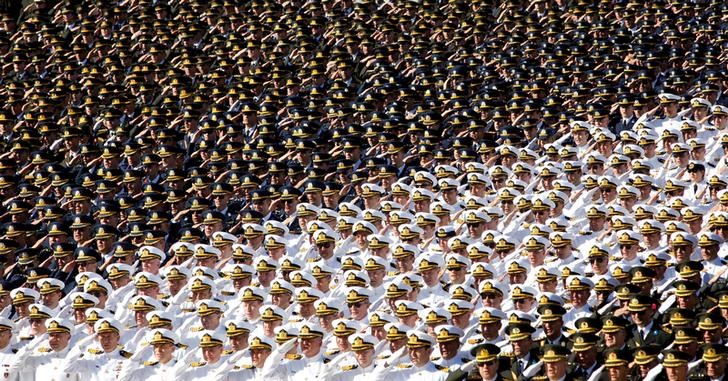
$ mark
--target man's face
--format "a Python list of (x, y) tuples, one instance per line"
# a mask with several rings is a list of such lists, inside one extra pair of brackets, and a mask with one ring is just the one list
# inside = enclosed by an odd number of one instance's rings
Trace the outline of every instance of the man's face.
[(675, 367), (665, 367), (667, 378), (670, 381), (677, 381), (686, 380), (687, 372), (687, 365), (683, 365)]
[(239, 351), (244, 349), (247, 348), (248, 344), (247, 345), (249, 335), (248, 333), (244, 333), (230, 338), (230, 344), (231, 348), (235, 351)]
[(635, 323), (642, 326), (647, 325), (651, 321), (652, 313), (653, 312), (648, 309), (647, 309), (643, 311), (634, 312), (636, 311), (630, 311), (630, 315)]
[(60, 333), (49, 333), (49, 345), (53, 350), (57, 352), (61, 351), (66, 348), (70, 340), (71, 336), (69, 333), (64, 332)]
[(368, 309), (370, 305), (370, 303), (366, 301), (359, 302), (353, 303), (348, 303), (348, 306), (352, 319), (356, 320), (360, 320), (367, 316)]
[(621, 365), (623, 366), (614, 367), (610, 367), (608, 368), (609, 380), (618, 381), (625, 380), (627, 376), (627, 371), (626, 366)]
[(118, 332), (103, 332), (98, 334), (98, 339), (99, 343), (104, 351), (108, 353), (112, 351), (116, 348), (119, 343), (120, 336)]
[(608, 348), (619, 348), (624, 344), (626, 336), (626, 332), (624, 330), (620, 330), (615, 332), (604, 332), (604, 339), (605, 343)]
[(572, 304), (575, 307), (581, 307), (585, 305), (588, 300), (589, 294), (589, 290), (571, 290), (570, 292)]
[(303, 353), (305, 357), (310, 358), (315, 357), (320, 351), (322, 344), (322, 337), (315, 337), (313, 338), (302, 338), (300, 341), (302, 353)]
[(222, 354), (223, 350), (223, 345), (216, 345), (211, 347), (202, 348), (203, 357), (205, 361), (209, 363), (214, 364), (218, 362)]
[(726, 366), (726, 358), (721, 358), (720, 360), (711, 362), (705, 362), (707, 376), (713, 379), (718, 379), (724, 375)]
[(161, 344), (153, 344), (154, 357), (160, 362), (165, 363), (170, 360), (172, 356), (175, 349), (174, 345), (170, 343), (165, 343)]
[(553, 338), (558, 336), (561, 332), (561, 329), (563, 325), (563, 321), (560, 319), (556, 319), (558, 320), (550, 321), (546, 322), (545, 320), (543, 323), (543, 328), (546, 335)]
[(459, 340), (450, 340), (452, 341), (442, 342), (438, 343), (439, 348), (441, 354), (444, 359), (448, 360), (456, 356), (460, 347), (460, 343)]
[(430, 355), (433, 351), (432, 348), (426, 347), (421, 348), (408, 348), (409, 356), (412, 362), (416, 367), (420, 367), (426, 365), (430, 360)]
[(365, 368), (369, 366), (373, 363), (374, 357), (374, 349), (367, 349), (365, 350), (358, 350), (353, 352), (355, 358), (357, 362), (361, 368)]
[(522, 357), (526, 355), (531, 350), (532, 340), (529, 338), (525, 338), (520, 340), (515, 341), (511, 341), (512, 346), (513, 348), (513, 352), (516, 357)]
[(214, 313), (200, 317), (201, 325), (207, 330), (215, 330), (219, 325), (221, 314), (222, 313), (216, 312)]
[(558, 380), (565, 375), (566, 372), (567, 362), (563, 360), (562, 361), (552, 362), (545, 363), (546, 369), (546, 373), (550, 381), (551, 380)]
[(262, 368), (271, 351), (267, 349), (250, 349), (251, 359), (254, 365), (258, 368)]

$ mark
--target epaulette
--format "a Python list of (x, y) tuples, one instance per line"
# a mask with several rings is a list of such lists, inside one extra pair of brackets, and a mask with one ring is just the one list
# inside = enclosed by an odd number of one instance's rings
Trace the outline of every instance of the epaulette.
[(386, 275), (389, 276), (395, 276), (399, 275), (399, 271), (388, 271)]
[(205, 329), (203, 328), (205, 327), (198, 326), (200, 327), (190, 327), (190, 331), (193, 332), (199, 332)]
[(326, 356), (330, 356), (335, 355), (341, 352), (339, 351), (341, 350), (333, 350), (331, 351), (326, 351), (325, 354)]
[(440, 359), (442, 357), (438, 356), (433, 356), (429, 359), (432, 361), (436, 361)]
[(183, 312), (188, 312), (186, 313), (192, 312), (196, 311), (194, 310), (196, 309), (184, 308), (180, 310)]
[(48, 353), (52, 351), (52, 349), (48, 347), (41, 347), (37, 349), (38, 352), (43, 353)]
[(34, 339), (34, 336), (23, 336), (19, 337), (19, 340), (28, 341)]
[(469, 339), (468, 338), (467, 343), (473, 345), (482, 343), (485, 340), (483, 339)]
[(404, 369), (408, 369), (413, 367), (413, 365), (412, 364), (408, 364), (402, 363), (397, 365), (397, 368)]
[(293, 316), (288, 319), (288, 322), (300, 322), (304, 320), (304, 318), (300, 316)]
[(285, 357), (286, 359), (291, 360), (298, 360), (302, 359), (303, 356), (300, 354), (287, 354)]
[(202, 361), (204, 362), (193, 362), (189, 364), (192, 367), (201, 367), (207, 364), (205, 363), (207, 362)]
[(176, 347), (180, 349), (187, 349), (188, 347), (188, 346), (184, 344), (179, 343), (175, 345), (177, 346)]
[(581, 235), (591, 235), (595, 232), (589, 231), (579, 231), (578, 234)]
[(670, 327), (666, 324), (661, 327), (662, 330), (667, 333), (672, 334), (672, 328)]
[(230, 291), (221, 291), (221, 294), (225, 296), (234, 296), (235, 294), (234, 292)]
[(223, 355), (229, 355), (233, 353), (234, 353), (234, 351), (229, 349), (230, 350), (225, 350), (223, 351)]
[(127, 358), (127, 359), (132, 357), (134, 353), (123, 350), (120, 350), (119, 353), (121, 356)]
[(392, 355), (381, 355), (377, 356), (377, 359), (386, 359), (390, 357)]
[(92, 354), (99, 355), (104, 353), (104, 351), (99, 349), (91, 348), (87, 350), (89, 351), (88, 352)]
[(318, 261), (321, 260), (321, 257), (316, 257), (318, 258), (310, 258), (305, 261), (308, 263), (313, 263)]
[(359, 365), (353, 364), (349, 365), (343, 366), (341, 368), (342, 371), (350, 371), (359, 367), (357, 366)]
[(166, 299), (170, 297), (172, 295), (164, 294), (160, 294), (158, 297), (158, 299)]
[(146, 361), (142, 364), (145, 366), (153, 366), (158, 364), (158, 361)]
[(243, 365), (239, 368), (246, 369), (254, 369), (255, 367), (254, 365), (250, 364), (247, 364)]
[(434, 364), (437, 369), (444, 372), (448, 372), (449, 371), (449, 367), (439, 366), (441, 365)]
[(499, 355), (502, 357), (514, 358), (512, 357), (514, 357), (514, 353), (512, 352), (503, 352)]

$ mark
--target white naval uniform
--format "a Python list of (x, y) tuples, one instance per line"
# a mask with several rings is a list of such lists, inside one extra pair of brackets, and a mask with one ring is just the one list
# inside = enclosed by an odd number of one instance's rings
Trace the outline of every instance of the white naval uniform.
[(116, 349), (111, 352), (105, 352), (101, 349), (91, 348), (83, 352), (69, 354), (63, 364), (63, 372), (70, 373), (78, 373), (83, 380), (102, 381), (115, 380), (121, 371), (122, 367), (132, 354), (121, 349)]
[(17, 371), (11, 371), (10, 367), (15, 359), (15, 352), (9, 344), (4, 348), (0, 350), (0, 380), (5, 381), (17, 381), (19, 377)]
[(436, 365), (431, 362), (429, 362), (421, 367), (417, 367), (412, 364), (401, 364), (393, 368), (396, 368), (386, 374), (386, 379), (389, 381), (408, 381), (412, 380), (423, 381), (445, 381), (449, 373), (447, 371), (438, 369)]
[[(71, 372), (63, 372), (63, 364), (72, 344), (70, 344), (65, 349), (58, 352), (54, 351), (48, 346), (44, 345), (27, 352), (22, 350), (18, 352), (14, 361), (10, 368), (10, 372), (20, 372), (20, 381), (79, 381), (80, 379), (77, 373)], [(29, 370), (28, 372), (23, 370)]]
[(204, 361), (200, 362), (194, 362), (185, 367), (178, 374), (177, 379), (186, 381), (205, 380), (207, 379), (208, 375), (215, 373), (219, 367), (224, 365), (225, 361), (223, 356), (217, 363), (213, 364), (208, 364)]
[(157, 361), (148, 361), (140, 364), (132, 361), (127, 362), (122, 368), (117, 381), (165, 381), (171, 379), (176, 370), (177, 365), (181, 363), (176, 359), (172, 359), (166, 364), (162, 364)]

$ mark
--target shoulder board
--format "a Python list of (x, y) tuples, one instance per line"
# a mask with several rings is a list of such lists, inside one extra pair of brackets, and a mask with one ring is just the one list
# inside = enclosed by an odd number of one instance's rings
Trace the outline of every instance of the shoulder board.
[(160, 294), (158, 298), (159, 299), (166, 299), (170, 297), (170, 295), (166, 294)]
[(290, 322), (302, 322), (304, 320), (303, 317), (297, 316), (293, 316), (295, 317), (291, 317), (287, 320)]
[(132, 357), (133, 353), (124, 350), (120, 350), (119, 353), (122, 356), (128, 359)]
[(207, 362), (193, 362), (189, 364), (192, 367), (201, 367), (207, 364), (205, 363)]
[(471, 339), (467, 340), (467, 343), (472, 345), (473, 344), (478, 344), (484, 341), (484, 339)]
[(397, 368), (402, 369), (408, 369), (413, 367), (413, 365), (411, 364), (406, 364), (402, 363), (404, 364), (399, 364), (398, 363)]
[(499, 355), (503, 357), (507, 357), (511, 358), (514, 357), (514, 353), (512, 352), (503, 352)]
[(142, 364), (145, 366), (153, 366), (158, 364), (158, 361), (146, 361)]
[(20, 340), (27, 341), (34, 339), (34, 336), (23, 336), (19, 337)]
[(440, 359), (442, 357), (437, 356), (433, 356), (429, 359), (432, 361), (436, 361)]
[(188, 346), (184, 344), (179, 343), (175, 345), (177, 346), (176, 347), (180, 349), (187, 349), (188, 347)]
[(318, 258), (310, 258), (306, 260), (306, 262), (311, 263), (317, 262), (317, 261), (321, 260), (321, 257), (316, 257)]
[(204, 327), (199, 326), (197, 327), (190, 327), (190, 331), (193, 332), (198, 332), (204, 330)]
[(350, 364), (352, 365), (348, 365), (341, 367), (342, 372), (343, 371), (349, 371), (358, 368), (358, 365), (354, 364)]
[(390, 357), (392, 355), (381, 355), (377, 356), (377, 359), (386, 359)]
[(221, 294), (225, 296), (234, 296), (235, 294), (234, 292), (228, 291), (222, 291)]
[(389, 276), (395, 276), (399, 275), (399, 271), (388, 271), (386, 275)]
[(582, 235), (591, 235), (594, 233), (590, 231), (581, 231), (577, 234)]
[(88, 352), (92, 354), (98, 355), (104, 353), (104, 351), (99, 349), (91, 348), (87, 350), (89, 351)]
[(338, 350), (333, 350), (331, 351), (326, 351), (325, 354), (326, 356), (330, 356), (335, 355), (341, 352)]
[(193, 312), (196, 310), (194, 309), (188, 308), (184, 308), (180, 310), (183, 312)]
[(48, 353), (52, 351), (52, 349), (48, 347), (41, 347), (37, 349), (38, 352), (43, 353)]
[(662, 330), (666, 332), (666, 333), (670, 333), (671, 335), (672, 331), (671, 327), (664, 325), (662, 326)]
[(286, 359), (291, 360), (298, 360), (302, 359), (303, 356), (300, 354), (287, 354), (285, 357)]
[(229, 355), (235, 352), (232, 350), (224, 350), (223, 353), (223, 355)]
[(241, 366), (240, 367), (240, 368), (245, 369), (254, 369), (255, 367), (254, 365), (250, 364), (245, 364)]
[(437, 369), (444, 372), (448, 372), (449, 370), (449, 368), (448, 367), (444, 367), (436, 364), (434, 364)]

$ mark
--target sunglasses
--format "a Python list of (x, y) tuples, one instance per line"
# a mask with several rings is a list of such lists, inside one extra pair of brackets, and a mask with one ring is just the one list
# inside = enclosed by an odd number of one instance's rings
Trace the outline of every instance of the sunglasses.
[(591, 263), (603, 263), (605, 259), (606, 258), (600, 257), (596, 257), (598, 258), (590, 258), (589, 261)]
[(627, 249), (628, 250), (632, 249), (634, 245), (632, 244), (621, 244), (620, 247), (621, 248)]
[(358, 308), (362, 307), (363, 303), (359, 302), (355, 302), (357, 303), (347, 303), (348, 307), (354, 307)]
[(480, 362), (479, 361), (478, 366), (491, 366), (495, 364), (496, 364), (495, 360), (489, 360), (491, 361)]
[(331, 244), (329, 243), (319, 243), (321, 244), (317, 244), (315, 245), (319, 248), (330, 248), (331, 246)]

